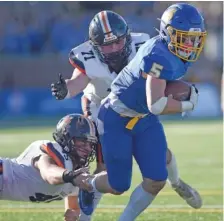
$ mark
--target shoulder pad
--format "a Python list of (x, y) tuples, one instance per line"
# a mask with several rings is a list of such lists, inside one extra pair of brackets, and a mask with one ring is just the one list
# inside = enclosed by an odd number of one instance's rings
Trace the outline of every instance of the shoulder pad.
[(41, 144), (40, 149), (42, 152), (50, 156), (55, 162), (58, 166), (64, 168), (68, 169), (72, 169), (72, 164), (71, 160), (67, 155), (62, 152), (62, 149), (57, 143), (53, 142), (46, 142), (43, 144)]
[(87, 41), (72, 49), (69, 54), (69, 61), (73, 67), (79, 69), (82, 73), (86, 74), (86, 70), (85, 63), (88, 59), (95, 58), (95, 56), (93, 52), (92, 51), (92, 47), (89, 42), (90, 41)]
[(150, 38), (149, 34), (145, 33), (133, 33), (132, 31), (131, 36), (134, 41), (147, 41), (149, 38), (150, 40)]
[(148, 34), (144, 33), (131, 33), (132, 43), (133, 46), (136, 52), (137, 52), (140, 47), (150, 38)]
[(71, 52), (69, 54), (69, 61), (71, 65), (75, 68), (76, 68), (84, 74), (86, 74), (85, 67), (82, 61), (79, 59), (78, 58), (77, 54), (75, 54), (75, 53), (72, 49)]

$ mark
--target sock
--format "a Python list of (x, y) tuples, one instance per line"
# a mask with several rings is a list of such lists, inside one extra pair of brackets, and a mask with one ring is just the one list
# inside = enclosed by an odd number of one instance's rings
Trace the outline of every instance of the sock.
[(131, 221), (135, 220), (135, 218), (149, 206), (154, 199), (156, 197), (149, 193), (144, 190), (141, 184), (135, 188), (130, 197), (129, 203), (128, 204), (121, 215), (119, 219), (119, 221)]
[(167, 166), (168, 176), (168, 180), (171, 185), (178, 185), (179, 181), (179, 176), (176, 160), (174, 155), (172, 152), (172, 157), (170, 162)]
[(93, 179), (92, 179), (91, 183), (93, 188), (94, 194), (94, 210), (95, 210), (97, 206), (99, 203), (99, 202), (101, 199), (103, 195), (103, 193), (99, 192), (96, 187), (95, 184), (96, 177)]
[(95, 181), (97, 177), (96, 175), (91, 181), (90, 179), (90, 183), (93, 188), (92, 192), (93, 192), (99, 195), (100, 193), (102, 196), (102, 193), (98, 191), (95, 185)]
[[(96, 188), (95, 183), (96, 177), (94, 177), (90, 182), (91, 186), (92, 185), (94, 194), (94, 200), (93, 202), (94, 206), (94, 210), (95, 210), (101, 199), (103, 194), (99, 192)], [(82, 211), (81, 209), (80, 214), (79, 220), (82, 221), (90, 221), (92, 216), (93, 215), (87, 215), (82, 212)]]
[(91, 219), (91, 215), (87, 215), (82, 212), (82, 210), (80, 210), (80, 212), (79, 221), (90, 221)]
[[(94, 212), (101, 199), (103, 194), (97, 191), (96, 193), (94, 190)], [(80, 210), (80, 214), (79, 221), (90, 221), (93, 214), (91, 215), (87, 215), (82, 212), (82, 210)]]

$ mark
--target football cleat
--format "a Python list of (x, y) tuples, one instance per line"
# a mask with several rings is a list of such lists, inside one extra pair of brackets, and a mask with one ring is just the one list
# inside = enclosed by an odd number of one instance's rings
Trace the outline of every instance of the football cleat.
[(188, 205), (196, 209), (197, 209), (201, 208), (202, 204), (202, 200), (200, 194), (193, 188), (180, 179), (178, 184), (177, 185), (172, 184), (172, 188), (176, 191), (178, 195), (186, 201)]
[(83, 190), (81, 190), (80, 188), (78, 197), (79, 201), (79, 204), (80, 208), (85, 215), (91, 215), (93, 213), (94, 209), (94, 192), (90, 192)]

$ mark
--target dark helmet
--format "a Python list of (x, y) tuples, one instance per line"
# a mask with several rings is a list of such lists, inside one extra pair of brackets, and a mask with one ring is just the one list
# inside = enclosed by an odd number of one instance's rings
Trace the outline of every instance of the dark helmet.
[[(90, 162), (94, 160), (95, 154), (96, 146), (98, 142), (96, 135), (96, 130), (95, 126), (92, 121), (80, 114), (69, 114), (61, 119), (58, 123), (56, 127), (56, 131), (53, 133), (53, 137), (56, 142), (63, 148), (63, 152), (67, 153), (75, 162), (79, 166), (87, 166)], [(80, 141), (83, 145), (78, 148), (76, 143)], [(79, 154), (81, 150), (81, 154)]]
[(92, 45), (100, 60), (108, 65), (115, 71), (118, 73), (126, 66), (128, 62), (128, 58), (131, 53), (131, 40), (130, 31), (126, 22), (120, 15), (112, 11), (102, 11), (95, 15), (90, 24), (89, 29), (89, 38)]

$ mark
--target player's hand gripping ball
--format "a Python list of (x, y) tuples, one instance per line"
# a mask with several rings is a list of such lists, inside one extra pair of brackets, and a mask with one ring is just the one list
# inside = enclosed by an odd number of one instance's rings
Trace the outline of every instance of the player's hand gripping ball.
[(165, 96), (173, 95), (173, 99), (180, 101), (188, 101), (190, 99), (191, 91), (191, 84), (190, 84), (187, 82), (179, 80), (175, 80), (173, 81), (168, 81), (166, 87), (165, 92)]
[(192, 110), (195, 108), (198, 102), (198, 94), (199, 96), (198, 89), (194, 86), (196, 85), (192, 85), (187, 82), (179, 80), (174, 80), (176, 81), (171, 81), (167, 82), (167, 85), (165, 91), (165, 96), (169, 96), (172, 95), (173, 99), (180, 101), (188, 101), (192, 103)]

